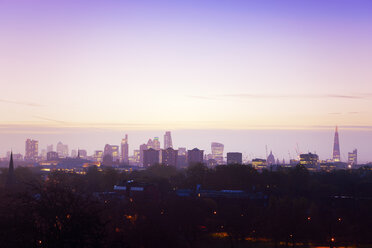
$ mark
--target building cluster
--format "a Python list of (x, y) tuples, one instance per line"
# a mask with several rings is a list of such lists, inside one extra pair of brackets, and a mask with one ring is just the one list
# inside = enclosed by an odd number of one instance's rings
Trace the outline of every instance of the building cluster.
[[(55, 165), (66, 164), (102, 165), (116, 167), (123, 167), (130, 166), (138, 168), (146, 168), (158, 164), (183, 168), (193, 164), (202, 163), (210, 167), (227, 164), (250, 164), (255, 168), (259, 170), (268, 169), (275, 169), (280, 166), (283, 167), (291, 167), (299, 164), (304, 166), (311, 171), (352, 168), (356, 168), (358, 164), (357, 160), (358, 154), (356, 149), (348, 153), (348, 162), (342, 162), (341, 158), (338, 128), (336, 127), (334, 139), (333, 152), (333, 158), (325, 161), (321, 161), (317, 154), (310, 153), (304, 154), (298, 154), (298, 159), (292, 159), (287, 163), (276, 160), (272, 151), (264, 158), (255, 158), (250, 161), (243, 161), (242, 153), (238, 152), (227, 152), (225, 157), (223, 144), (216, 142), (211, 142), (211, 154), (204, 154), (204, 150), (196, 148), (189, 150), (184, 147), (173, 148), (172, 136), (170, 131), (165, 132), (164, 137), (163, 149), (158, 136), (140, 145), (139, 148), (134, 150), (132, 155), (129, 154), (129, 145), (128, 134), (123, 138), (120, 145), (114, 145), (106, 144), (103, 150), (96, 150), (92, 155), (88, 155), (86, 150), (82, 149), (73, 150), (69, 153), (68, 145), (58, 142), (55, 151), (53, 145), (49, 145), (39, 153), (39, 144), (37, 140), (27, 139), (25, 143), (25, 153), (24, 157), (20, 154), (12, 154), (15, 161), (24, 161), (30, 163), (37, 163), (40, 165)], [(6, 157), (10, 158), (10, 151)]]

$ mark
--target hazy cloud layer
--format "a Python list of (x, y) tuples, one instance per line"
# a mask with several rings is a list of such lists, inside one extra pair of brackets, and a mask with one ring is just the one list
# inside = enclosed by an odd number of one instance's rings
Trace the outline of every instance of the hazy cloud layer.
[(15, 101), (8, 100), (4, 99), (0, 99), (0, 103), (11, 104), (21, 105), (25, 106), (34, 107), (42, 107), (43, 105), (36, 103), (29, 102)]

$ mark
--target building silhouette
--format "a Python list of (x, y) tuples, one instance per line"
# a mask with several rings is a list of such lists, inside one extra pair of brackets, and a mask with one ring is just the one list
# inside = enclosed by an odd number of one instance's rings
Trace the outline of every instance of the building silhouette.
[(106, 144), (104, 148), (103, 157), (108, 156), (106, 155), (110, 155), (111, 156), (113, 161), (116, 162), (119, 160), (119, 146), (115, 145), (112, 145)]
[(357, 157), (357, 149), (354, 149), (353, 152), (349, 152), (348, 155), (348, 164), (350, 168), (352, 168), (358, 164)]
[(335, 162), (339, 162), (341, 161), (340, 152), (339, 138), (338, 127), (336, 126), (335, 134), (334, 138), (333, 155), (333, 161)]
[(37, 140), (27, 139), (25, 143), (25, 155), (24, 159), (27, 161), (33, 161), (37, 160), (38, 154), (38, 142)]
[(173, 148), (171, 133), (170, 131), (167, 131), (164, 136), (164, 149), (171, 148)]
[(101, 150), (97, 150), (95, 151), (93, 156), (95, 161), (100, 162), (104, 161), (103, 160), (103, 151)]
[(53, 151), (49, 151), (48, 153), (47, 151), (47, 161), (56, 161), (60, 158), (59, 157), (58, 153)]
[(126, 134), (124, 139), (122, 139), (121, 146), (121, 158), (123, 163), (128, 164), (129, 162), (129, 148), (128, 139), (128, 135)]
[(148, 144), (142, 144), (142, 146), (141, 144), (139, 148), (140, 152), (140, 165), (142, 165), (143, 167), (144, 163), (144, 150), (150, 149), (152, 147), (148, 148)]
[(212, 142), (211, 145), (212, 157), (210, 158), (216, 160), (218, 164), (223, 164), (223, 159), (224, 145), (220, 143), (214, 142)]
[(77, 157), (82, 159), (86, 159), (87, 157), (87, 151), (83, 149), (78, 149), (78, 152)]
[(314, 171), (318, 170), (319, 160), (319, 158), (317, 154), (307, 153), (309, 154), (300, 154), (300, 165), (302, 165), (306, 167), (309, 171)]
[(255, 158), (257, 159), (253, 159), (252, 161), (252, 165), (255, 169), (260, 170), (266, 169), (267, 167), (267, 160), (265, 159)]
[(236, 152), (228, 152), (227, 155), (227, 164), (242, 164), (242, 153)]
[(68, 149), (68, 145), (64, 145), (62, 142), (58, 142), (57, 145), (56, 150), (59, 156), (59, 157), (64, 158), (68, 157), (69, 154)]
[(195, 148), (191, 150), (188, 150), (187, 153), (187, 160), (189, 165), (199, 163), (203, 163), (204, 151), (202, 150), (197, 149), (199, 148)]
[(274, 165), (276, 163), (274, 155), (273, 156), (272, 151), (270, 151), (270, 153), (268, 157), (267, 158), (267, 163), (270, 167), (270, 165)]
[(170, 147), (166, 149), (163, 149), (162, 152), (162, 164), (166, 166), (177, 166), (178, 152), (178, 150), (174, 150), (174, 149)]
[(152, 148), (148, 149), (143, 151), (143, 165), (144, 167), (148, 167), (157, 164), (159, 164), (159, 150), (156, 150)]
[(13, 153), (11, 152), (10, 156), (10, 160), (9, 165), (8, 172), (6, 180), (5, 186), (9, 188), (10, 187), (12, 187), (15, 183), (14, 166), (13, 157)]
[(158, 137), (154, 137), (153, 142), (153, 147), (152, 148), (156, 150), (159, 150), (160, 152), (161, 147), (160, 146), (160, 142)]

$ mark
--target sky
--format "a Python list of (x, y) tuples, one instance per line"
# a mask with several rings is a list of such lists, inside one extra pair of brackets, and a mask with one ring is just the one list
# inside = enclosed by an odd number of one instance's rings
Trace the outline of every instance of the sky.
[[(284, 1), (264, 0), (165, 1), (69, 0), (60, 1), (32, 0), (0, 0), (0, 156), (10, 148), (23, 152), (25, 138), (39, 138), (42, 147), (60, 140), (73, 146), (82, 146), (91, 151), (102, 148), (105, 142), (119, 143), (125, 133), (130, 133), (133, 140), (132, 150), (152, 136), (162, 136), (165, 130), (172, 130), (180, 146), (196, 146), (208, 150), (212, 141), (225, 142), (226, 148), (242, 151), (249, 156), (264, 156), (265, 144), (275, 149), (279, 157), (288, 157), (288, 153), (299, 141), (304, 150), (316, 151), (325, 158), (331, 156), (333, 130), (336, 124), (346, 133), (344, 154), (355, 147), (363, 152), (359, 155), (366, 161), (372, 161), (372, 155), (369, 148), (372, 126), (372, 45), (372, 2), (368, 0), (324, 0)], [(273, 140), (281, 140), (276, 148)]]

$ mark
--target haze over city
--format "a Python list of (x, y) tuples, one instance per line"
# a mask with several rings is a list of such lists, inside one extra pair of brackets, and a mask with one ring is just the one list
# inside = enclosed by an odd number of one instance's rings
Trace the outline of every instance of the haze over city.
[(2, 1), (0, 10), (2, 38), (0, 42), (1, 93), (0, 102), (0, 147), (2, 155), (11, 148), (18, 152), (24, 151), (24, 140), (30, 137), (39, 139), (42, 146), (63, 141), (73, 147), (81, 146), (89, 150), (100, 149), (104, 143), (119, 143), (124, 133), (130, 133), (133, 149), (150, 137), (159, 136), (164, 130), (172, 130), (179, 146), (208, 148), (211, 141), (221, 141), (229, 148), (243, 152), (247, 156), (264, 156), (266, 144), (278, 157), (288, 159), (288, 151), (293, 152), (297, 142), (303, 152), (316, 151), (323, 159), (331, 156), (333, 128), (338, 124), (341, 129), (341, 152), (345, 155), (354, 148), (359, 148), (361, 161), (371, 161), (368, 143), (371, 139), (372, 117), (370, 108), (372, 97), (372, 48), (371, 1), (351, 1), (186, 1)]

